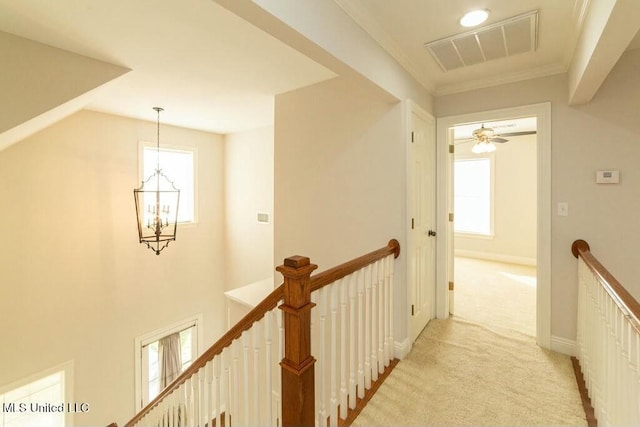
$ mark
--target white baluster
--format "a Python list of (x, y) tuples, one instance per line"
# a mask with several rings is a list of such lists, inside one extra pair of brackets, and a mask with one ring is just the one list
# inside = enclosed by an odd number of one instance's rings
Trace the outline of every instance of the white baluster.
[[(277, 323), (278, 331), (278, 364), (284, 357), (284, 347), (285, 343), (284, 337), (283, 314), (282, 310), (277, 310), (275, 313)], [(273, 425), (281, 425), (282, 417), (282, 393), (281, 374), (276, 375), (277, 389), (276, 409), (277, 413), (277, 417), (278, 423)]]
[(331, 351), (330, 366), (331, 389), (330, 408), (330, 426), (338, 426), (338, 365), (337, 361), (338, 343), (338, 287), (336, 283), (330, 284), (330, 302), (331, 324), (331, 340), (330, 347)]
[(378, 298), (378, 269), (376, 264), (371, 265), (371, 321), (370, 319), (371, 327), (371, 377), (372, 381), (377, 381), (378, 377), (378, 327), (379, 323)]
[(277, 365), (272, 365), (272, 339), (273, 317), (272, 311), (268, 311), (265, 315), (264, 340), (265, 340), (265, 373), (266, 387), (265, 391), (266, 409), (266, 424), (271, 425), (276, 425), (273, 416), (273, 381), (274, 370), (277, 370)]
[(346, 277), (337, 283), (340, 302), (340, 416), (343, 420), (347, 418), (348, 410), (348, 396), (347, 383), (348, 373), (347, 358), (348, 354), (347, 347), (347, 321), (348, 283), (350, 277)]
[(240, 340), (236, 339), (231, 345), (232, 351), (233, 362), (231, 367), (233, 380), (230, 385), (232, 396), (232, 410), (230, 415), (235, 421), (235, 423), (242, 425), (243, 421), (240, 414), (241, 409), (240, 398), (240, 376), (239, 378), (240, 370)]
[(365, 269), (364, 279), (365, 293), (365, 310), (363, 318), (365, 329), (365, 360), (364, 364), (365, 382), (365, 389), (367, 390), (371, 388), (372, 375), (371, 362), (371, 339), (372, 331), (371, 333), (372, 317), (372, 292), (371, 288), (372, 284), (372, 268), (369, 264)]
[(192, 417), (191, 419), (195, 426), (199, 422), (200, 412), (199, 403), (200, 405), (200, 392), (199, 388), (200, 382), (199, 377), (200, 379), (199, 371), (195, 373), (191, 376), (192, 391), (193, 401)]
[(378, 328), (378, 351), (377, 355), (378, 367), (378, 371), (381, 375), (384, 371), (385, 362), (384, 339), (384, 316), (385, 312), (384, 305), (385, 300), (384, 297), (384, 275), (383, 262), (380, 260), (375, 263), (377, 267), (378, 275), (378, 322), (377, 320)]
[(231, 380), (232, 376), (231, 372), (232, 356), (233, 351), (229, 346), (223, 350), (222, 367), (223, 367), (222, 386), (222, 392), (221, 396), (224, 396), (222, 404), (224, 405), (224, 411), (218, 413), (218, 417), (225, 426), (230, 425), (234, 402), (233, 402), (231, 394)]
[(357, 272), (356, 280), (356, 284), (358, 299), (357, 319), (358, 329), (357, 333), (358, 335), (358, 362), (357, 385), (357, 397), (363, 399), (365, 392), (365, 373), (364, 369), (365, 349), (365, 338), (364, 327), (365, 317), (364, 294), (364, 269), (362, 269)]
[(327, 370), (326, 339), (326, 317), (328, 306), (328, 287), (326, 286), (319, 290), (319, 300), (317, 310), (319, 315), (320, 331), (320, 346), (318, 359), (316, 363), (316, 367), (320, 383), (320, 390), (318, 414), (318, 420), (319, 426), (326, 426), (328, 415), (326, 407), (327, 392), (326, 381)]
[(390, 358), (392, 359), (396, 358), (395, 352), (394, 329), (394, 276), (395, 258), (393, 254), (388, 257), (389, 261), (389, 311), (389, 339), (391, 348), (390, 351)]
[(193, 399), (192, 382), (190, 378), (184, 382), (185, 390), (185, 405), (186, 409), (185, 414), (185, 424), (190, 425), (193, 421), (193, 414), (192, 410), (193, 406)]
[(216, 392), (213, 387), (214, 369), (215, 360), (221, 356), (217, 355), (205, 365), (206, 397), (206, 407), (204, 411), (205, 414), (204, 419), (206, 424), (211, 425), (211, 422), (214, 418), (214, 413), (215, 409), (214, 404), (214, 395), (217, 400)]
[(349, 389), (348, 393), (349, 399), (348, 406), (350, 409), (354, 409), (356, 404), (356, 359), (357, 358), (356, 345), (358, 337), (356, 335), (356, 285), (358, 273), (357, 271), (349, 277), (348, 285), (349, 287)]
[(243, 420), (239, 421), (245, 425), (251, 425), (249, 409), (250, 395), (250, 379), (251, 375), (250, 368), (250, 346), (249, 342), (250, 336), (250, 331), (246, 331), (241, 335), (243, 351), (243, 383), (244, 387), (243, 394), (243, 399), (239, 402), (242, 409)]
[(168, 427), (177, 427), (176, 418), (176, 402), (175, 404), (176, 391), (174, 390), (168, 397), (167, 395), (168, 411), (168, 424), (167, 422)]
[(390, 304), (389, 306), (390, 298), (390, 265), (392, 262), (390, 257), (386, 257), (382, 260), (384, 275), (384, 365), (388, 366), (391, 359), (392, 348), (392, 344), (390, 341)]
[(252, 402), (247, 400), (246, 405), (251, 406), (253, 410), (252, 413), (251, 424), (255, 426), (265, 423), (260, 421), (260, 407), (263, 401), (259, 397), (260, 382), (261, 378), (259, 366), (260, 358), (260, 335), (262, 320), (259, 321), (254, 323), (252, 327), (253, 349), (253, 372), (251, 372), (251, 376), (253, 379), (252, 389), (253, 393), (253, 397)]
[(223, 353), (219, 353), (221, 354), (216, 355), (213, 361), (213, 369), (214, 385), (215, 389), (214, 394), (214, 412), (212, 415), (211, 420), (215, 419), (215, 425), (220, 426), (222, 422), (221, 416), (222, 410), (222, 369)]

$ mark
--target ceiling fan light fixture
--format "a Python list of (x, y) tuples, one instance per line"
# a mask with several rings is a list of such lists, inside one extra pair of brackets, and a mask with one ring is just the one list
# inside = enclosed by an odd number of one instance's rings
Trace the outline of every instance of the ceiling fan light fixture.
[(490, 11), (486, 9), (477, 9), (479, 10), (474, 10), (466, 13), (459, 21), (460, 25), (464, 27), (474, 27), (481, 24), (487, 20), (489, 16)]
[(491, 142), (485, 141), (478, 141), (471, 149), (472, 153), (477, 154), (481, 154), (494, 152), (496, 149), (495, 145)]

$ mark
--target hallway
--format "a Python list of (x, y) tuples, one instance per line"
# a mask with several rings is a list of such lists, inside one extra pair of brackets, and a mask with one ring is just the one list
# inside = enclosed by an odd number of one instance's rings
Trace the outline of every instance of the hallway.
[(536, 282), (536, 271), (533, 267), (456, 257), (455, 315), (446, 320), (431, 320), (416, 341), (409, 355), (398, 364), (352, 425), (359, 426), (390, 425), (454, 425), (458, 426), (481, 425), (505, 426), (524, 425), (587, 425), (582, 404), (569, 356), (541, 349), (535, 342)]
[(586, 426), (587, 423), (569, 357), (561, 354), (544, 350), (537, 346), (533, 337), (501, 334), (484, 326), (452, 318), (445, 320), (432, 320), (416, 341), (410, 354), (398, 364), (354, 422), (353, 426), (380, 426), (384, 425), (407, 426), (453, 425), (458, 426), (504, 426), (559, 425)]

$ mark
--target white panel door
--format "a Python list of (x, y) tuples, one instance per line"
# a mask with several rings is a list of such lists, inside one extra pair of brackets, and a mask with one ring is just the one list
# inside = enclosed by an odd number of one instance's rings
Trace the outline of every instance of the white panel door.
[(410, 220), (408, 238), (408, 253), (411, 314), (410, 326), (412, 343), (435, 314), (435, 277), (436, 219), (435, 215), (436, 185), (435, 160), (436, 156), (435, 131), (435, 121), (429, 116), (412, 112), (411, 122), (412, 126), (412, 135), (409, 149), (408, 206)]

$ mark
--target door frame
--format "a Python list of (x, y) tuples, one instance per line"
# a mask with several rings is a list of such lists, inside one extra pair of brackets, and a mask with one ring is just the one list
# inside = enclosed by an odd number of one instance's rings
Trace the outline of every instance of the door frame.
[[(435, 201), (436, 205), (435, 212), (435, 226), (437, 231), (439, 211), (437, 206), (438, 200), (438, 173), (439, 165), (438, 150), (437, 127), (437, 119), (418, 104), (408, 98), (404, 104), (405, 148), (406, 157), (405, 161), (406, 167), (406, 185), (405, 189), (406, 193), (405, 210), (406, 222), (405, 235), (408, 249), (411, 244), (411, 220), (409, 212), (410, 208), (409, 180), (411, 179), (410, 172), (410, 153), (412, 125), (412, 117), (413, 113), (423, 118), (424, 120), (432, 122), (436, 131), (435, 152), (435, 165), (436, 169), (435, 174), (436, 186)], [(413, 344), (412, 338), (411, 311), (411, 287), (408, 281), (411, 276), (411, 266), (407, 258), (405, 274), (407, 279), (406, 294), (406, 321), (407, 341), (408, 347), (404, 349), (407, 354)], [(438, 287), (437, 280), (438, 258), (437, 253), (439, 248), (437, 240), (435, 247), (436, 254), (436, 258), (435, 262), (436, 270), (434, 293), (433, 298), (436, 303), (437, 287)], [(437, 304), (433, 303), (432, 319), (436, 316)]]
[(449, 318), (449, 282), (454, 280), (449, 269), (449, 258), (453, 244), (448, 232), (449, 223), (448, 218), (453, 171), (451, 167), (449, 150), (450, 128), (460, 124), (533, 116), (537, 117), (537, 281), (536, 340), (538, 345), (547, 349), (551, 348), (551, 103), (547, 102), (508, 108), (476, 112), (438, 118), (436, 128), (437, 182), (437, 208), (436, 218), (438, 235), (444, 237), (436, 241), (436, 316), (440, 319)]

